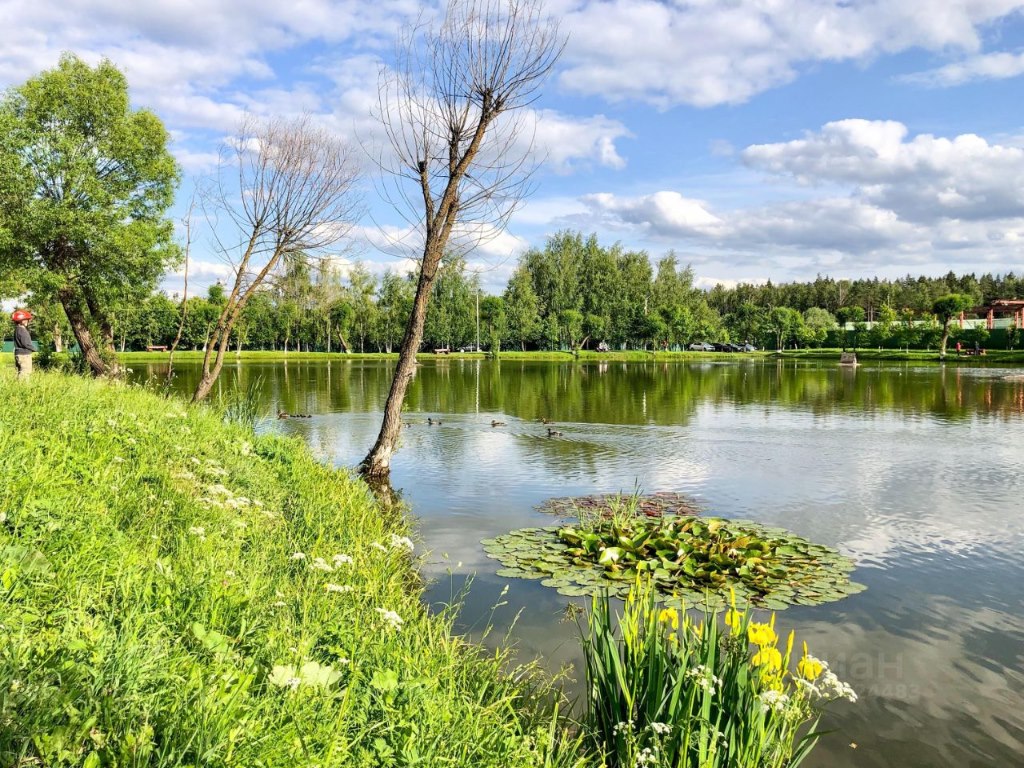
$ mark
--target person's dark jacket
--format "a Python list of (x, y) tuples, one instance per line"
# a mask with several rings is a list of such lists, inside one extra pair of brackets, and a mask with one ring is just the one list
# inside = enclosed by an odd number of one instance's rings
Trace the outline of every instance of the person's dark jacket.
[(20, 325), (15, 326), (14, 343), (14, 351), (16, 355), (31, 355), (35, 350), (28, 329)]

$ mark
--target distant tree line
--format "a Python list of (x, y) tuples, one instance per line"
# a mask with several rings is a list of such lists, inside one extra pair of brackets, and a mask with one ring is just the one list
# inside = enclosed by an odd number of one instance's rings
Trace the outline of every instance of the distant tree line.
[[(1024, 278), (1011, 274), (851, 280), (819, 276), (810, 282), (747, 284), (703, 290), (695, 286), (692, 267), (682, 265), (671, 251), (653, 264), (646, 252), (601, 245), (595, 236), (563, 231), (522, 255), (501, 295), (487, 295), (480, 290), (480, 275), (470, 272), (463, 258), (446, 258), (436, 279), (425, 325), (423, 349), (476, 347), (478, 337), (483, 349), (550, 350), (592, 349), (603, 343), (614, 349), (681, 349), (696, 341), (746, 343), (769, 349), (822, 346), (940, 348), (945, 325), (952, 339), (1013, 348), (1018, 343), (1019, 329), (960, 331), (948, 306), (972, 308), (998, 298), (1024, 297)], [(358, 261), (344, 273), (327, 262), (298, 258), (289, 260), (276, 278), (247, 305), (231, 337), (231, 348), (286, 351), (393, 352), (400, 345), (418, 276), (387, 271), (379, 278)], [(169, 346), (185, 313), (181, 349), (204, 349), (225, 300), (223, 287), (214, 284), (207, 293), (184, 301), (158, 292), (141, 301), (120, 303), (111, 314), (111, 333), (116, 349), (141, 350), (149, 346)], [(72, 336), (63, 312), (42, 304), (36, 333), (59, 349)]]

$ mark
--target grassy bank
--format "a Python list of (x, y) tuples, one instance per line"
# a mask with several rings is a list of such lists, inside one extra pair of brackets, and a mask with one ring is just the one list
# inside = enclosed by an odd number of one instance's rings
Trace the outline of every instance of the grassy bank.
[(62, 766), (445, 766), (533, 766), (574, 764), (570, 755), (557, 762), (548, 751), (551, 711), (537, 706), (526, 685), (503, 675), (507, 660), (482, 654), (450, 634), (450, 616), (429, 616), (423, 609), (402, 518), (382, 513), (361, 483), (316, 462), (300, 442), (261, 436), (224, 423), (215, 413), (133, 388), (45, 373), (22, 386), (0, 370), (0, 575), (0, 764)]

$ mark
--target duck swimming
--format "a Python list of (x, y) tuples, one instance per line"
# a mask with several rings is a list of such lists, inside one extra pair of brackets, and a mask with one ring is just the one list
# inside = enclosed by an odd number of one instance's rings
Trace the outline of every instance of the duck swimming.
[(549, 428), (547, 431), (548, 437), (559, 437), (563, 435), (562, 431), (553, 430)]
[(435, 420), (430, 417), (428, 417), (427, 421), (428, 425), (439, 425), (439, 426), (443, 423), (439, 420)]
[(500, 427), (507, 426), (505, 422), (498, 421), (496, 420), (492, 420), (491, 422), (491, 426), (494, 427)]

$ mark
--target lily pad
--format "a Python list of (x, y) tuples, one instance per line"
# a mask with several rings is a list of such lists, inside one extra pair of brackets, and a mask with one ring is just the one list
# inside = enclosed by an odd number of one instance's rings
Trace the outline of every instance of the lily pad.
[(865, 588), (848, 580), (855, 563), (831, 548), (807, 541), (784, 529), (765, 527), (753, 522), (714, 517), (669, 514), (624, 516), (586, 517), (586, 524), (527, 528), (485, 541), (485, 552), (505, 565), (497, 574), (508, 577), (541, 579), (543, 584), (571, 597), (606, 592), (624, 594), (640, 573), (649, 574), (661, 599), (720, 611), (734, 595), (738, 606), (748, 603), (778, 611), (792, 604), (811, 605), (833, 601), (861, 591)]

